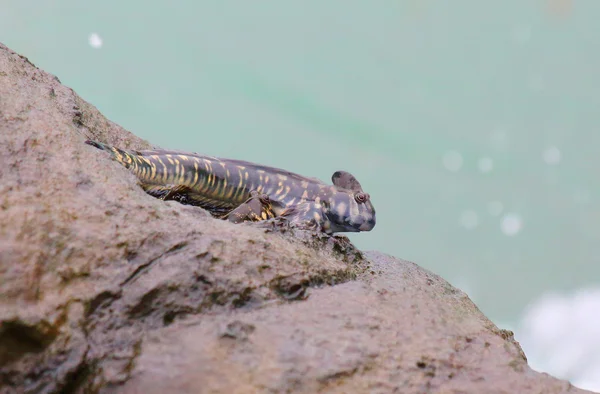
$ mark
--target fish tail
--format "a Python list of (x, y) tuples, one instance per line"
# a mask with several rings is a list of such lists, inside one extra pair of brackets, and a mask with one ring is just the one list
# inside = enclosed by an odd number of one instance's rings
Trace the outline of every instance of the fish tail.
[(131, 168), (137, 172), (139, 166), (143, 163), (136, 154), (96, 141), (92, 140), (86, 140), (85, 143), (107, 152), (111, 154), (116, 160), (127, 168)]

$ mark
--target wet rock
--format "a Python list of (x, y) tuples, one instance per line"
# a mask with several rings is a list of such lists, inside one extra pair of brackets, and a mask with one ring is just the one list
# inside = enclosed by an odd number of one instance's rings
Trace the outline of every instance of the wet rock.
[(375, 253), (361, 253), (344, 237), (330, 237), (273, 225), (232, 224), (211, 218), (205, 211), (173, 202), (162, 202), (143, 193), (134, 176), (103, 153), (82, 143), (89, 138), (132, 149), (149, 148), (149, 144), (108, 120), (55, 78), (0, 44), (0, 393), (211, 392), (436, 392), (579, 392), (564, 382), (530, 370), (520, 348), (509, 333), (497, 329), (464, 294), (436, 276), (410, 263)]

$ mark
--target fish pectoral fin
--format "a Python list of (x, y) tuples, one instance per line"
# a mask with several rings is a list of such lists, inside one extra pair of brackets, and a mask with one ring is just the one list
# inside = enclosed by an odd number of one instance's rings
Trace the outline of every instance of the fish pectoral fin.
[(304, 203), (302, 204), (296, 205), (289, 207), (283, 212), (281, 213), (280, 217), (288, 222), (290, 226), (301, 229), (308, 230), (316, 230), (321, 228), (323, 224), (323, 217), (321, 209), (317, 208), (313, 203)]
[(234, 223), (240, 223), (246, 221), (258, 221), (267, 220), (275, 217), (275, 215), (270, 204), (269, 196), (256, 192), (252, 192), (250, 197), (243, 203), (222, 217), (222, 219), (226, 219)]
[(189, 193), (190, 195), (191, 190), (188, 186), (182, 185), (177, 185), (172, 187), (171, 187), (167, 194), (162, 198), (162, 199), (166, 201), (169, 200), (173, 200), (180, 201), (180, 203), (182, 199), (188, 199)]
[(152, 196), (164, 201), (174, 200), (185, 204), (189, 199), (189, 195), (191, 190), (188, 186), (182, 185), (169, 185), (165, 186), (161, 185), (151, 185), (149, 186), (144, 186), (144, 190)]

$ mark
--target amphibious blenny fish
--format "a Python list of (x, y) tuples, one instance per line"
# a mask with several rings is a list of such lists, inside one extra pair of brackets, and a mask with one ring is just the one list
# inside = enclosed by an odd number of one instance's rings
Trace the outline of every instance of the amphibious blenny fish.
[(125, 150), (87, 139), (86, 143), (110, 153), (116, 160), (134, 173), (147, 193), (162, 200), (173, 200), (207, 209), (214, 217), (228, 220), (234, 223), (282, 218), (294, 227), (318, 230), (328, 233), (370, 231), (376, 225), (376, 215), (368, 193), (364, 192), (360, 184), (353, 175), (344, 171), (337, 171), (332, 176), (333, 186), (314, 178), (309, 178), (280, 169), (238, 160), (218, 158), (192, 153), (164, 150)]

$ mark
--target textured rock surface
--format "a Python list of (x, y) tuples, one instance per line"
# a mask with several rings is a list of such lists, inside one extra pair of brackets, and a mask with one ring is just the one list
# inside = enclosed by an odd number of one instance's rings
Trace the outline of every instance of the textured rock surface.
[(375, 253), (362, 254), (344, 240), (291, 231), (282, 233), (251, 225), (235, 225), (213, 219), (202, 210), (170, 202), (161, 202), (145, 194), (128, 171), (83, 141), (89, 137), (123, 147), (144, 148), (150, 145), (110, 121), (51, 76), (0, 44), (0, 392), (234, 393), (285, 392), (315, 393), (464, 392), (548, 393), (581, 392), (567, 383), (530, 370), (520, 348), (508, 332), (496, 329), (462, 292), (414, 264)]

